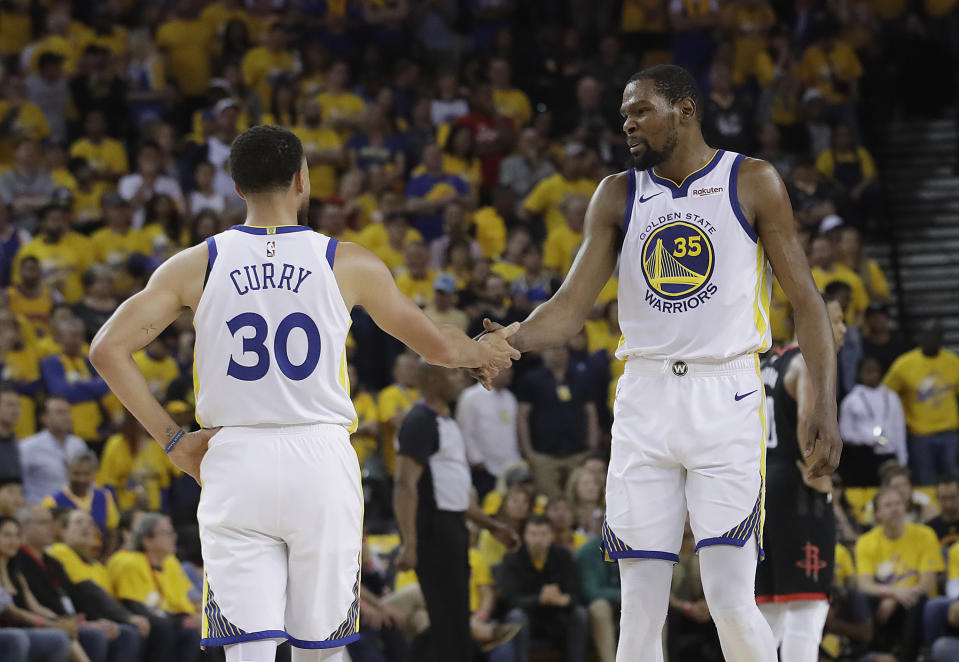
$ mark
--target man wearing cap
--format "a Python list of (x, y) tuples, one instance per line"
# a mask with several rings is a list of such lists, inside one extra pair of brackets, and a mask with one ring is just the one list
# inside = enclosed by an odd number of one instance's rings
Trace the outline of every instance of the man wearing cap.
[(592, 196), (597, 183), (586, 175), (585, 148), (580, 142), (570, 142), (565, 146), (559, 172), (539, 182), (524, 200), (519, 214), (522, 220), (530, 221), (535, 215), (542, 215), (548, 232), (564, 225), (564, 216), (559, 206), (567, 196), (573, 195)]
[(169, 195), (180, 209), (184, 209), (184, 200), (181, 188), (175, 179), (166, 175), (161, 172), (161, 148), (154, 142), (145, 142), (140, 146), (137, 156), (138, 172), (124, 177), (119, 181), (118, 188), (119, 194), (130, 203), (135, 211), (133, 223), (135, 228), (141, 228), (145, 221), (144, 205), (154, 194), (164, 194)]
[(456, 307), (457, 293), (457, 286), (455, 278), (450, 273), (440, 273), (433, 281), (434, 297), (433, 302), (426, 306), (424, 310), (425, 314), (438, 324), (449, 324), (466, 331), (469, 323), (469, 319), (465, 312)]

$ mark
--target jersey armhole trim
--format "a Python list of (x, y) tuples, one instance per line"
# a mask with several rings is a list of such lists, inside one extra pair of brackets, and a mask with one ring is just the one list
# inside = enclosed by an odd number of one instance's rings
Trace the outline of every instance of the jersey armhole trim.
[(634, 205), (634, 201), (636, 186), (636, 176), (634, 168), (627, 170), (628, 186), (626, 204), (623, 221), (623, 235), (627, 233)]
[(205, 239), (208, 249), (209, 254), (207, 267), (205, 272), (204, 281), (204, 286), (206, 285), (214, 264), (218, 255), (218, 252), (214, 237), (210, 236)]
[(758, 243), (758, 235), (755, 230), (750, 224), (744, 214), (738, 196), (738, 177), (740, 165), (746, 157), (742, 154), (738, 154), (735, 158), (730, 170), (729, 189), (729, 199), (731, 207), (739, 223), (747, 235), (754, 243)]
[(331, 269), (333, 268), (338, 240), (335, 238), (330, 238), (326, 250), (326, 258), (328, 262)]

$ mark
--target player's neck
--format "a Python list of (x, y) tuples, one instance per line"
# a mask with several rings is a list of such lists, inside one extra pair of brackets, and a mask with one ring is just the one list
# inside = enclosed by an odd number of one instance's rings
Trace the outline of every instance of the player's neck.
[(288, 198), (284, 196), (267, 196), (259, 197), (254, 202), (247, 198), (247, 215), (244, 225), (248, 226), (265, 227), (284, 225), (298, 225), (296, 209), (291, 207)]
[(679, 183), (683, 182), (689, 175), (703, 168), (714, 156), (717, 150), (707, 145), (699, 134), (688, 140), (686, 145), (678, 145), (669, 158), (664, 162), (654, 167), (654, 171), (657, 176)]

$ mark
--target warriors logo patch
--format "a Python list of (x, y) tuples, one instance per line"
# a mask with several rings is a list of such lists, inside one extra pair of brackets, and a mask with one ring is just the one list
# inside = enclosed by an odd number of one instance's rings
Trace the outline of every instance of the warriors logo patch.
[(657, 228), (647, 238), (643, 248), (642, 263), (644, 276), (651, 290), (664, 299), (675, 301), (690, 297), (707, 285), (714, 268), (714, 251), (706, 232), (692, 223), (678, 221)]

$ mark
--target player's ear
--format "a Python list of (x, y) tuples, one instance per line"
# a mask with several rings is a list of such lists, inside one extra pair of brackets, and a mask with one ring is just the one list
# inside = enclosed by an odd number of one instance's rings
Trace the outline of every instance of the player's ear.
[(689, 97), (682, 99), (678, 104), (678, 108), (682, 120), (695, 120), (697, 112), (696, 103)]
[(239, 188), (239, 187), (235, 185), (234, 187), (235, 191), (240, 198), (245, 200), (246, 199), (243, 193)]

